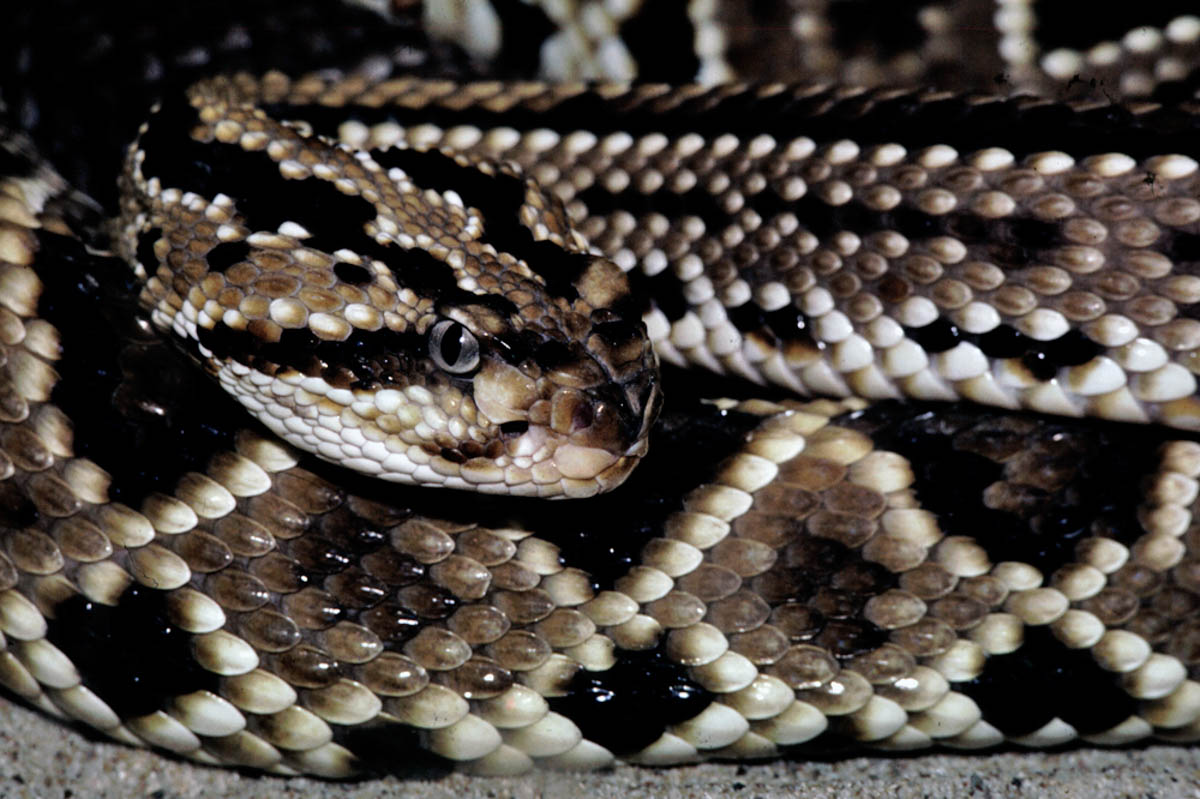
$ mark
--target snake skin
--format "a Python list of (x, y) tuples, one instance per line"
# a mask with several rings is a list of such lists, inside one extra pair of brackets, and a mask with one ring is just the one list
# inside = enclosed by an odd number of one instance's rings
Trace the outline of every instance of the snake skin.
[[(47, 713), (82, 722), (116, 739), (210, 763), (336, 777), (432, 764), (483, 773), (794, 756), (852, 751), (1190, 741), (1200, 737), (1200, 559), (1193, 515), (1200, 490), (1200, 451), (1194, 362), (1200, 341), (1194, 112), (1188, 104), (1052, 102), (921, 91), (740, 86), (614, 88), (316, 76), (291, 80), (277, 73), (200, 82), (161, 135), (153, 118), (131, 153), (118, 223), (95, 227), (96, 208), (38, 157), (22, 134), (6, 131), (0, 194), (0, 685)], [(609, 493), (563, 502), (389, 484), (292, 448), (253, 420), (194, 363), (197, 351), (157, 332), (170, 327), (219, 354), (195, 329), (245, 321), (308, 330), (319, 362), (360, 331), (430, 332), (429, 319), (400, 312), (405, 274), (388, 240), (363, 253), (364, 221), (330, 198), (301, 220), (241, 192), (249, 162), (272, 199), (306, 196), (353, 151), (396, 170), (389, 213), (452, 190), (503, 264), (525, 263), (523, 290), (571, 284), (579, 318), (614, 304), (639, 314), (661, 359), (738, 378), (739, 384), (665, 372), (665, 402), (640, 465)], [(1087, 53), (1017, 46), (1032, 6), (1006, 3), (995, 54), (1008, 82), (1048, 90), (1092, 65), (1130, 97), (1178, 93), (1200, 21), (1181, 16)], [(596, 19), (560, 19), (544, 15), (585, 46), (542, 48), (546, 77), (634, 76)], [(980, 8), (924, 6), (927, 74), (903, 73), (904, 57), (838, 58), (838, 70), (873, 83), (880, 72), (936, 79), (939, 47)], [(723, 79), (789, 48), (769, 39), (757, 53), (706, 44), (742, 13), (731, 3), (696, 21), (696, 74)], [(502, 70), (510, 53), (465, 4), (427, 3), (427, 26)], [(795, 36), (815, 42), (788, 74), (824, 74), (837, 3), (790, 6)], [(652, 416), (643, 338), (623, 322), (601, 359), (629, 365), (634, 428)], [(527, 240), (493, 235), (516, 220), (566, 256), (562, 273), (530, 262)], [(228, 348), (227, 368), (304, 367), (299, 361)], [(448, 268), (464, 239), (426, 243), (412, 241)], [(696, 389), (739, 392), (743, 399), (699, 401)], [(513, 363), (551, 371), (535, 352)], [(583, 255), (575, 235), (614, 262)], [(296, 147), (280, 156), (259, 133)]]

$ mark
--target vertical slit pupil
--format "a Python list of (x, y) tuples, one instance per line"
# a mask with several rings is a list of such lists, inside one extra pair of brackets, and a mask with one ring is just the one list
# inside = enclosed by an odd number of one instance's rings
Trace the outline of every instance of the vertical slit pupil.
[(442, 356), (446, 363), (452, 365), (456, 364), (463, 350), (463, 345), (462, 340), (464, 329), (461, 324), (455, 323), (447, 329), (442, 339), (441, 346)]

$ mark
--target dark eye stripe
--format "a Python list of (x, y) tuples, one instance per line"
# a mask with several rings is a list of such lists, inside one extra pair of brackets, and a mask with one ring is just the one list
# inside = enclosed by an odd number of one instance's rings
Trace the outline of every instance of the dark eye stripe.
[(406, 382), (418, 359), (425, 357), (426, 344), (423, 337), (411, 332), (400, 333), (386, 329), (375, 331), (354, 330), (345, 341), (326, 341), (318, 338), (306, 329), (284, 330), (277, 342), (268, 342), (248, 331), (233, 330), (220, 322), (212, 328), (198, 328), (198, 341), (219, 359), (235, 361), (272, 375), (281, 367), (294, 369), (306, 375), (322, 377), (334, 387), (362, 387)]

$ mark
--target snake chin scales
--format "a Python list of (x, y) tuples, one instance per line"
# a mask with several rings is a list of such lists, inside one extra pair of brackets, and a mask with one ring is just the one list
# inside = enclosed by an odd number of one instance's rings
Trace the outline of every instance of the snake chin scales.
[(656, 356), (630, 296), (628, 279), (610, 260), (591, 254), (556, 202), (512, 168), (429, 149), (356, 150), (313, 135), (304, 125), (271, 119), (225, 80), (194, 86), (186, 100), (158, 108), (130, 150), (118, 246), (143, 281), (142, 302), (159, 328), (173, 334), (255, 417), (288, 442), (338, 464), (389, 481), (545, 497), (585, 497), (619, 486), (647, 450), (647, 437), (661, 402)]

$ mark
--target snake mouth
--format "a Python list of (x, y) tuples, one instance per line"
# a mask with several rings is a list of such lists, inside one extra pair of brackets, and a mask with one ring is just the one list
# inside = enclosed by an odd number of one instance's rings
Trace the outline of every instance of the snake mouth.
[(567, 379), (553, 382), (544, 396), (520, 410), (497, 405), (499, 393), (491, 390), (496, 373), (486, 370), (476, 384), (475, 402), (485, 414), (505, 418), (498, 425), (505, 453), (492, 462), (506, 465), (504, 486), (480, 486), (476, 490), (564, 498), (587, 497), (619, 487), (648, 450), (648, 436), (662, 403), (660, 380), (652, 350), (646, 349), (635, 368), (615, 371), (607, 368), (600, 383), (582, 389)]
[(572, 415), (571, 431), (556, 431), (559, 436), (567, 435), (554, 451), (551, 462), (561, 476), (560, 486), (564, 497), (584, 497), (611, 490), (622, 484), (649, 449), (649, 433), (661, 405), (661, 393), (656, 372), (652, 378), (637, 386), (608, 385), (602, 390), (586, 394), (583, 401), (587, 404), (583, 413)]

